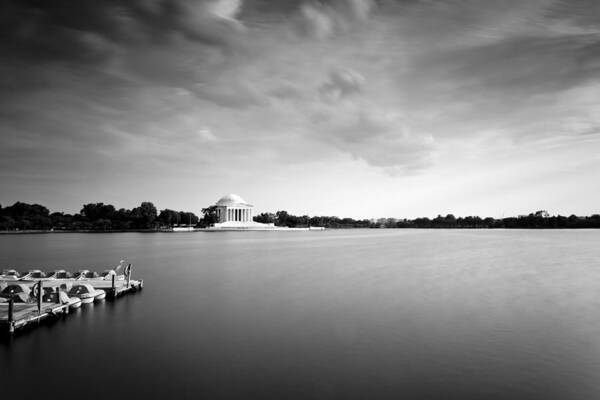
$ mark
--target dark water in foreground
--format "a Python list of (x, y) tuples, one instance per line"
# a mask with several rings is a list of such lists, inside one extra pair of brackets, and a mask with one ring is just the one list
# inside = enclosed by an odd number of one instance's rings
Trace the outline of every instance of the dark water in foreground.
[(125, 258), (134, 264), (133, 275), (145, 278), (144, 292), (85, 308), (69, 317), (0, 342), (0, 398), (12, 393), (26, 399), (62, 394), (63, 398), (94, 399), (98, 398), (317, 399), (600, 399), (600, 231), (539, 231), (355, 230), (316, 232), (249, 232), (156, 234), (68, 234), (0, 236), (0, 266), (17, 268), (96, 267), (99, 271)]

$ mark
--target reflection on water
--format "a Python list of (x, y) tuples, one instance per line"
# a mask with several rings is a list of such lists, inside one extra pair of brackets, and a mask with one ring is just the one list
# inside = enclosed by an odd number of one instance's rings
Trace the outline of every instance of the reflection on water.
[(593, 399), (600, 395), (600, 335), (599, 308), (600, 256), (598, 231), (530, 231), (357, 230), (314, 232), (249, 232), (154, 234), (69, 234), (0, 236), (0, 263), (2, 267), (55, 269), (60, 266), (104, 270), (124, 258), (134, 264), (133, 275), (145, 279), (145, 291), (110, 302), (97, 303), (9, 340), (0, 341), (0, 380), (3, 394), (13, 392), (27, 398), (53, 392), (85, 391), (87, 398), (105, 398), (110, 388), (112, 398), (160, 397), (197, 398), (320, 398), (501, 399)]

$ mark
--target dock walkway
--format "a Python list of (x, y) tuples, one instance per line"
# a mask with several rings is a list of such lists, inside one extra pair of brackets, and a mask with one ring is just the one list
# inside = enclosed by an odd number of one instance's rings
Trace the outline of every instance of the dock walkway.
[[(0, 332), (6, 334), (12, 335), (15, 331), (48, 318), (68, 315), (69, 311), (69, 304), (52, 303), (38, 301), (34, 303), (17, 303), (10, 301), (0, 303)], [(123, 295), (141, 290), (143, 287), (143, 280), (134, 280), (129, 279), (95, 280), (75, 280), (71, 279), (51, 280), (41, 281), (42, 286), (56, 288), (77, 284), (86, 283), (91, 285), (96, 289), (101, 289), (107, 292), (107, 299), (114, 300)], [(8, 281), (7, 283), (16, 283), (23, 284), (30, 286), (40, 283), (40, 281)]]

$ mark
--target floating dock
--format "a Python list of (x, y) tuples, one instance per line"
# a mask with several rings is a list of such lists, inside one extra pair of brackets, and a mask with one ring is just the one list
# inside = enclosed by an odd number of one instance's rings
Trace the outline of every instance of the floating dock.
[[(11, 299), (5, 302), (0, 303), (0, 333), (5, 334), (12, 335), (18, 330), (31, 325), (39, 323), (43, 320), (63, 316), (69, 315), (70, 304), (41, 302), (41, 297), (44, 291), (38, 289), (37, 301), (34, 303), (18, 303)], [(3, 281), (7, 284), (23, 284), (28, 286), (39, 285), (45, 288), (52, 288), (59, 291), (66, 286), (83, 283), (92, 285), (96, 289), (101, 289), (105, 291), (107, 299), (114, 300), (126, 294), (139, 291), (143, 289), (143, 280), (136, 280), (130, 279), (130, 274), (123, 279), (117, 279), (114, 274), (111, 280), (96, 279), (82, 280), (68, 279), (36, 281), (23, 281), (19, 280), (11, 281)], [(57, 295), (57, 300), (61, 297)]]

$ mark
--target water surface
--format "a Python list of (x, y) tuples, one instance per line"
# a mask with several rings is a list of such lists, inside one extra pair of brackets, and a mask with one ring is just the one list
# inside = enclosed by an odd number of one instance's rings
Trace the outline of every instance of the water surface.
[(145, 279), (144, 292), (88, 307), (65, 318), (0, 342), (0, 385), (3, 396), (12, 392), (28, 399), (51, 393), (85, 393), (85, 398), (145, 398), (373, 399), (378, 398), (431, 399), (600, 399), (600, 231), (442, 230), (345, 230), (318, 232), (265, 232), (0, 235), (0, 266), (25, 270), (31, 268), (105, 269), (124, 258), (133, 263), (133, 275)]

